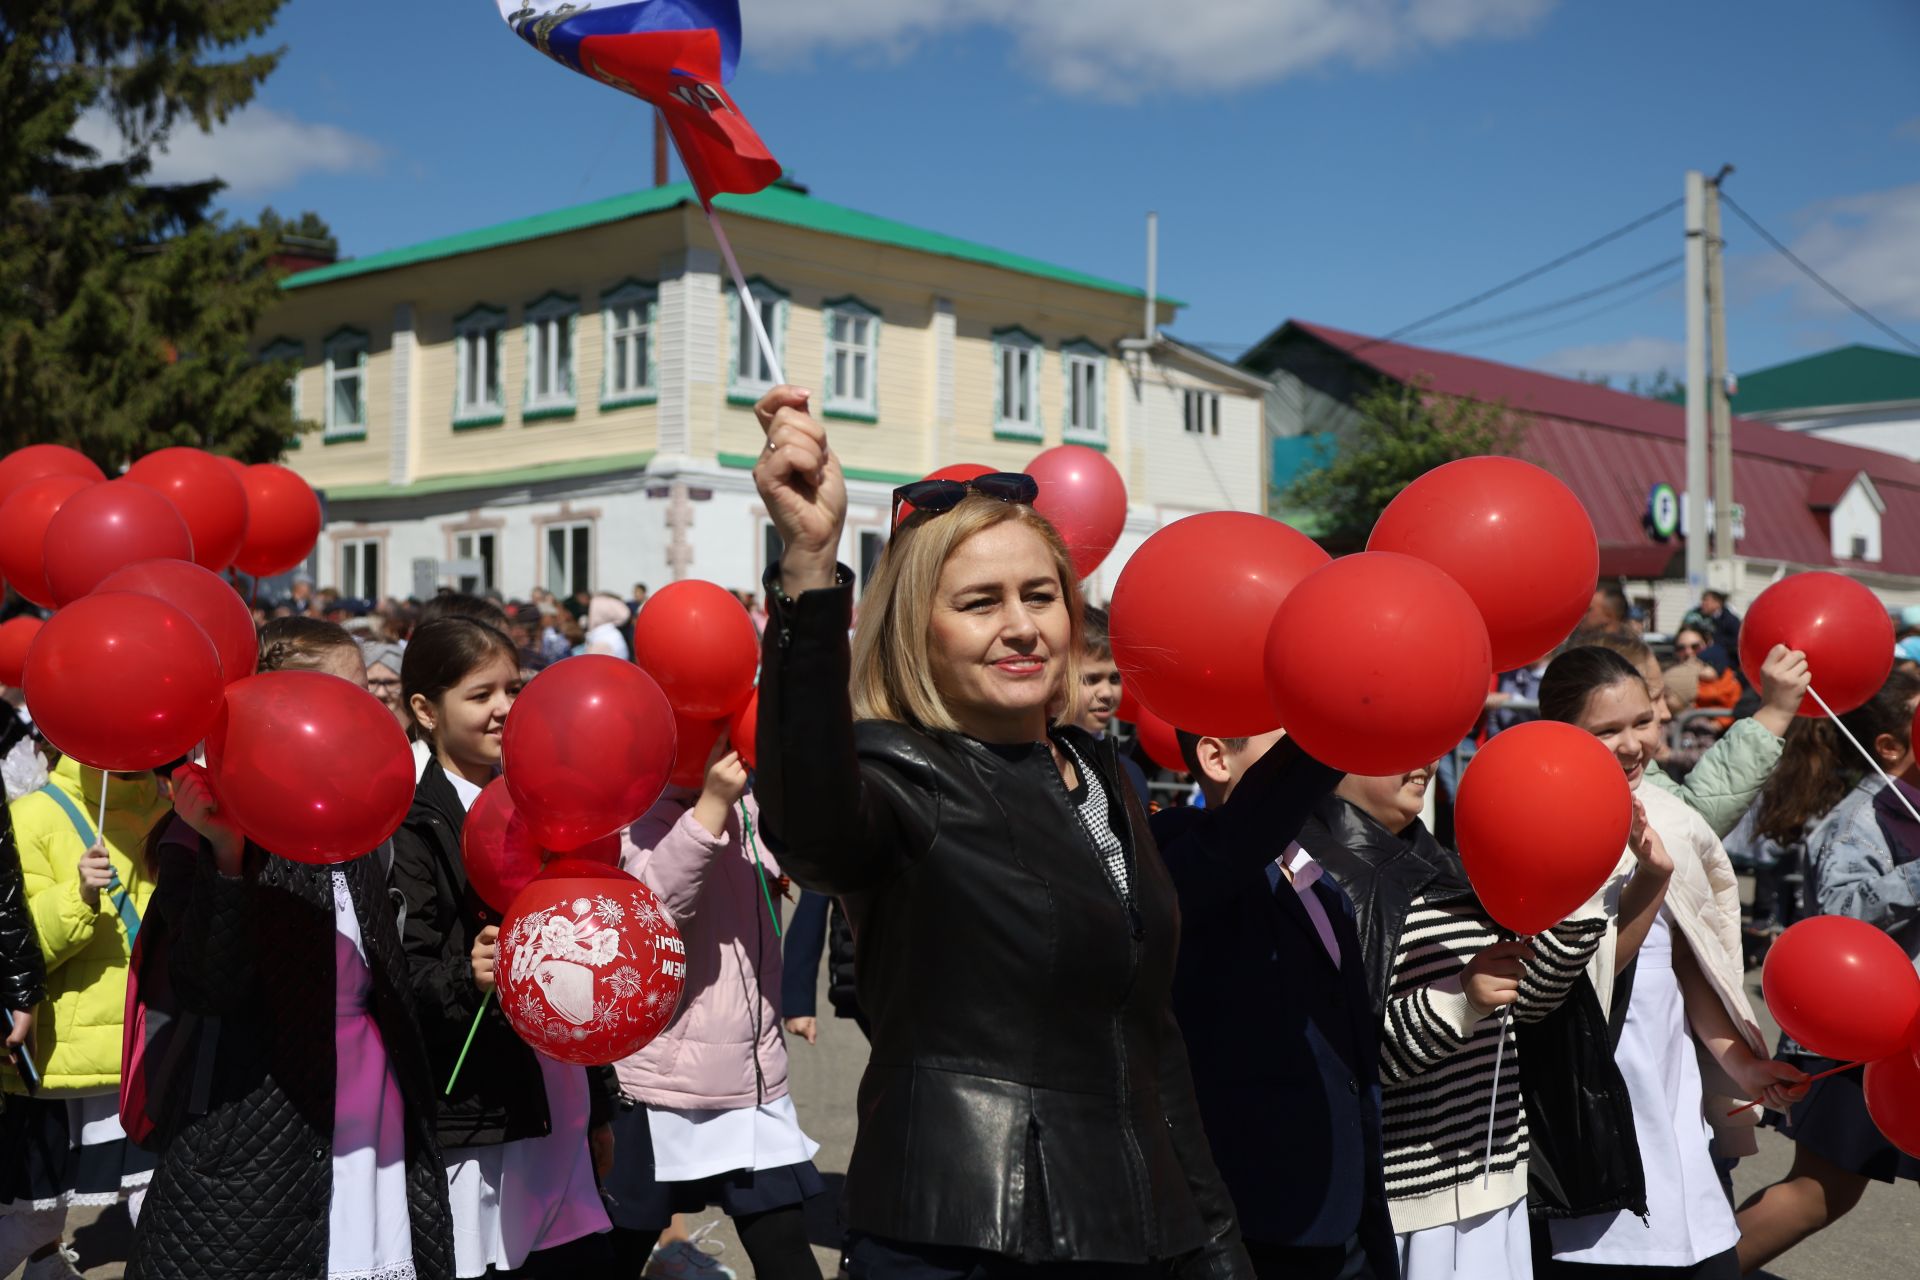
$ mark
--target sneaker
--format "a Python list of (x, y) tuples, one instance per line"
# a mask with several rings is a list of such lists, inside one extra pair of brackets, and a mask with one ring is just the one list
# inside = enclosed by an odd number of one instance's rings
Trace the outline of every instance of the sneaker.
[(736, 1273), (705, 1251), (705, 1246), (711, 1245), (715, 1255), (724, 1249), (724, 1242), (708, 1239), (718, 1225), (717, 1219), (695, 1230), (686, 1241), (677, 1241), (657, 1247), (650, 1257), (643, 1274), (661, 1280), (737, 1280)]
[(77, 1267), (78, 1253), (64, 1242), (57, 1245), (52, 1253), (29, 1262), (21, 1275), (21, 1280), (77, 1280), (84, 1275)]

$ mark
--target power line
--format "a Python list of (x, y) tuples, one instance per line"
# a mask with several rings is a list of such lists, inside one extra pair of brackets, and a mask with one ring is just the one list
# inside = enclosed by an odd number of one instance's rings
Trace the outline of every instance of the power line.
[(1647, 289), (1638, 291), (1601, 307), (1595, 308), (1575, 316), (1514, 334), (1507, 334), (1464, 349), (1463, 354), (1487, 350), (1513, 342), (1577, 325), (1589, 320), (1621, 309), (1652, 296), (1680, 282), (1683, 275), (1672, 275), (1659, 280)]
[(1780, 254), (1832, 296), (1859, 316), (1916, 354), (1920, 354), (1920, 346), (1855, 302), (1796, 255), (1763, 227), (1722, 189), (1720, 199), (1758, 235)]
[(1352, 354), (1378, 344), (1391, 341), (1472, 307), (1552, 271), (1681, 208), (1685, 199), (1680, 197), (1622, 226), (1529, 271), (1378, 338), (1371, 339), (1351, 349)]
[(1484, 331), (1543, 315), (1588, 301), (1679, 266), (1684, 262), (1684, 255), (1677, 255), (1613, 281), (1555, 301), (1474, 323), (1415, 335), (1417, 341), (1427, 343)]

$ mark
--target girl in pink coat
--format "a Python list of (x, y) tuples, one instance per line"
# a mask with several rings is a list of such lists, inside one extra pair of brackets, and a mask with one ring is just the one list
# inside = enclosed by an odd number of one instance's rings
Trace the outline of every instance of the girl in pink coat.
[(639, 1277), (655, 1241), (674, 1215), (718, 1206), (730, 1216), (760, 1280), (816, 1279), (821, 1275), (806, 1236), (801, 1204), (826, 1188), (811, 1159), (819, 1146), (803, 1133), (787, 1089), (788, 1065), (780, 1026), (781, 945), (774, 913), (779, 867), (758, 839), (746, 765), (722, 738), (709, 762), (702, 790), (671, 786), (652, 810), (631, 828), (623, 865), (657, 893), (674, 918), (686, 947), (686, 990), (674, 1020), (656, 1040), (617, 1066), (624, 1102), (616, 1127), (616, 1166), (606, 1186), (626, 1274)]

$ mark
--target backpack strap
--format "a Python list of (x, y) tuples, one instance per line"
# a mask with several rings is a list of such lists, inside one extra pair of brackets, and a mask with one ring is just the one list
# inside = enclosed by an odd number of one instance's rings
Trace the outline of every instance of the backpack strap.
[[(39, 788), (39, 793), (50, 797), (65, 813), (83, 844), (89, 850), (102, 843), (94, 828), (85, 815), (62, 788), (50, 781)], [(141, 924), (141, 917), (131, 897), (131, 891), (120, 881), (116, 870), (107, 888), (108, 895), (125, 928), (125, 940), (130, 956)]]

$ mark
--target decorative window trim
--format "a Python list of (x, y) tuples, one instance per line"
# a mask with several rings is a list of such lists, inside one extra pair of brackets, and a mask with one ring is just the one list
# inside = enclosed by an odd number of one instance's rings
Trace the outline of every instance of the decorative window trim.
[[(1044, 439), (1044, 425), (1039, 397), (1041, 364), (1045, 349), (1043, 340), (1018, 325), (992, 330), (992, 355), (994, 375), (992, 408), (994, 437), (999, 440), (1038, 441)], [(1003, 417), (1001, 411), (1004, 400), (1004, 351), (1011, 347), (1030, 351), (1027, 396), (1031, 414), (1031, 421)]]
[[(849, 295), (822, 302), (823, 386), (826, 390), (823, 399), (823, 414), (828, 418), (869, 423), (878, 423), (878, 362), (881, 330), (883, 319), (879, 310), (856, 297)], [(836, 343), (833, 337), (833, 324), (837, 315), (854, 316), (868, 321), (868, 337), (863, 345), (867, 360), (867, 395), (863, 398), (839, 395), (834, 373)]]
[[(1107, 352), (1088, 339), (1081, 338), (1060, 344), (1063, 397), (1063, 441), (1105, 450), (1109, 439), (1106, 410)], [(1094, 370), (1092, 409), (1094, 424), (1091, 428), (1075, 426), (1072, 419), (1075, 368), (1090, 364)]]
[[(770, 380), (742, 379), (739, 372), (739, 352), (743, 334), (751, 335), (751, 326), (744, 327), (738, 291), (728, 289), (729, 340), (726, 347), (728, 400), (732, 404), (753, 404), (774, 385)], [(786, 340), (791, 295), (788, 291), (759, 276), (748, 278), (747, 283), (757, 305), (768, 299), (774, 303), (774, 321), (769, 333), (777, 363), (784, 369), (786, 362)]]
[[(655, 403), (658, 396), (658, 287), (650, 282), (629, 278), (601, 293), (600, 306), (603, 347), (602, 377), (599, 407), (603, 410)], [(613, 389), (614, 357), (614, 336), (613, 313), (615, 308), (640, 303), (644, 311), (649, 350), (645, 379), (634, 388), (616, 393)]]
[[(524, 307), (523, 320), (523, 384), (522, 421), (533, 421), (572, 416), (577, 407), (576, 392), (579, 304), (577, 298), (555, 292), (550, 292)], [(535, 359), (546, 354), (537, 342), (536, 329), (548, 321), (564, 319), (567, 325), (568, 356), (564, 374), (565, 388), (539, 398), (535, 394)]]
[[(364, 439), (367, 432), (370, 398), (368, 394), (367, 373), (370, 339), (367, 331), (351, 327), (344, 327), (336, 330), (324, 340), (324, 370), (323, 443), (338, 443)], [(360, 418), (358, 422), (336, 423), (334, 413), (334, 382), (342, 357), (349, 352), (354, 354), (354, 365), (360, 380)]]
[[(498, 425), (505, 421), (504, 346), (508, 316), (505, 309), (481, 302), (453, 320), (455, 369), (452, 426), (456, 430)], [(463, 382), (468, 359), (468, 346), (475, 338), (489, 332), (497, 334), (495, 356), (498, 368), (492, 401), (462, 402)]]

